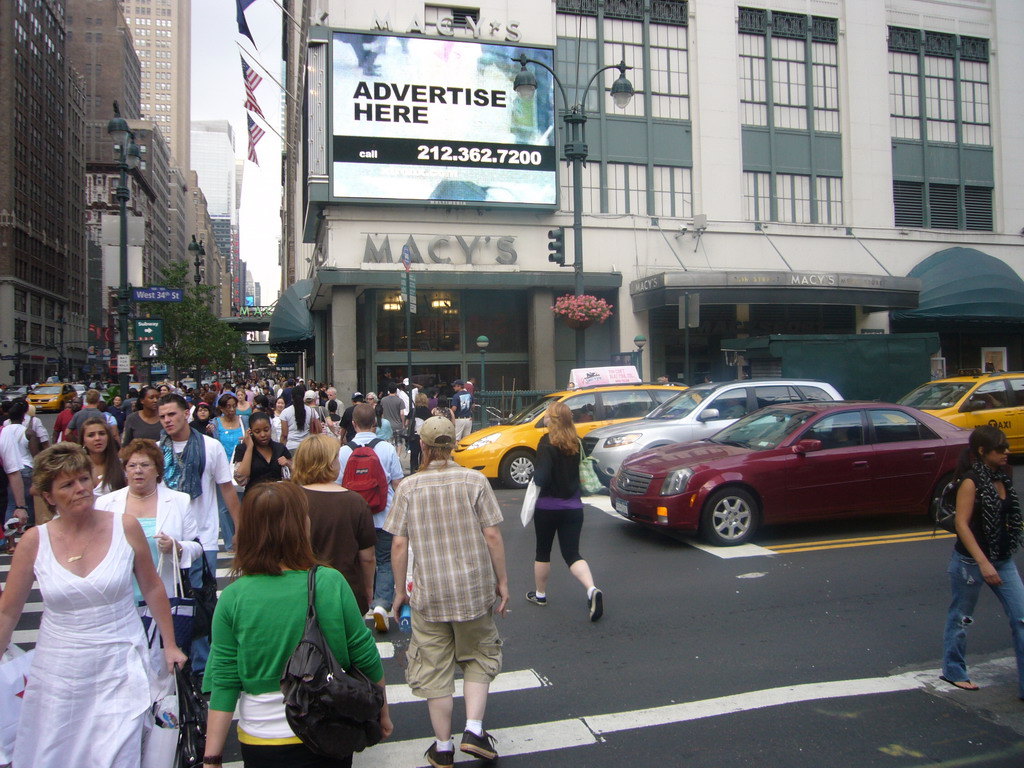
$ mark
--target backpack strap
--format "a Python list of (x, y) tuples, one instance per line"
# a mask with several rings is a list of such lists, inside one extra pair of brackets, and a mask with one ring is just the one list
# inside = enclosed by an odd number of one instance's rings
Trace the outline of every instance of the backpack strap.
[(383, 441), (379, 438), (374, 438), (368, 443), (366, 447), (368, 447), (372, 449), (374, 449), (376, 445), (382, 442)]
[(347, 441), (346, 446), (350, 448), (353, 452), (362, 446), (360, 446), (353, 441)]

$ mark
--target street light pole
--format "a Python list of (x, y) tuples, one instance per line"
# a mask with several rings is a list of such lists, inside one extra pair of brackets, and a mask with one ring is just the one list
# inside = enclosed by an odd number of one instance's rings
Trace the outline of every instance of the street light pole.
[[(570, 103), (565, 88), (552, 68), (543, 62), (529, 58), (522, 53), (512, 61), (518, 61), (522, 67), (514, 79), (514, 89), (521, 98), (530, 99), (535, 95), (537, 84), (536, 76), (525, 66), (529, 63), (538, 65), (550, 73), (561, 94), (563, 105), (566, 111), (563, 117), (566, 131), (564, 149), (565, 160), (572, 165), (574, 258), (574, 294), (579, 297), (584, 291), (582, 214), (583, 196), (582, 168), (588, 156), (585, 132), (587, 117), (584, 107), (589, 90), (601, 73), (610, 69), (618, 69), (620, 73), (610, 90), (615, 105), (620, 109), (627, 106), (635, 92), (625, 73), (633, 67), (625, 65), (624, 57), (619, 64), (608, 65), (597, 70), (589, 80), (578, 102)], [(575, 355), (577, 368), (585, 367), (585, 329), (579, 327), (576, 331)]]
[[(119, 203), (120, 233), (119, 261), (120, 279), (118, 294), (118, 327), (120, 355), (129, 355), (128, 318), (130, 311), (130, 293), (128, 283), (128, 233), (127, 204), (130, 194), (127, 184), (127, 171), (138, 167), (141, 157), (139, 148), (135, 143), (127, 122), (121, 115), (116, 100), (113, 105), (114, 117), (108, 122), (108, 134), (114, 141), (118, 152), (119, 184), (114, 194)], [(127, 396), (129, 381), (129, 371), (118, 373), (119, 390), (122, 398)]]
[[(481, 335), (476, 338), (476, 343), (480, 351), (481, 359), (480, 391), (481, 395), (486, 391), (485, 357), (486, 351), (490, 343), (489, 338), (485, 335)], [(481, 428), (487, 427), (489, 423), (486, 407), (481, 396)]]
[(641, 334), (637, 334), (634, 338), (633, 342), (637, 350), (637, 367), (638, 367), (641, 380), (643, 379), (642, 360), (643, 350), (647, 342), (646, 337)]
[(193, 262), (195, 269), (194, 281), (198, 289), (202, 281), (201, 268), (203, 265), (203, 258), (205, 255), (205, 249), (202, 241), (197, 241), (196, 236), (192, 234), (192, 241), (188, 246), (189, 252), (193, 254), (194, 258)]

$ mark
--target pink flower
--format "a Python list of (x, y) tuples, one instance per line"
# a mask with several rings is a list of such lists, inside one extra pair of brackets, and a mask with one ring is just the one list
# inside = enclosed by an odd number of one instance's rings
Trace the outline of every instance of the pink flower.
[(579, 322), (593, 321), (599, 323), (605, 322), (612, 314), (612, 306), (603, 299), (584, 294), (579, 296), (571, 295), (566, 295), (559, 297), (551, 308), (554, 313), (568, 320)]

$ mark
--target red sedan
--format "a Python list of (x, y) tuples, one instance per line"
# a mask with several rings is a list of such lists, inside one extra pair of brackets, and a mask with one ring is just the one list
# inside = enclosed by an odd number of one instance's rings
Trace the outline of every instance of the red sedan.
[(728, 546), (747, 542), (761, 524), (887, 513), (928, 512), (933, 498), (948, 481), (971, 432), (912, 408), (887, 403), (823, 402), (773, 406), (756, 411), (708, 439), (654, 449), (626, 459), (613, 479), (609, 490), (616, 511), (630, 520), (658, 528), (700, 533), (712, 544)]

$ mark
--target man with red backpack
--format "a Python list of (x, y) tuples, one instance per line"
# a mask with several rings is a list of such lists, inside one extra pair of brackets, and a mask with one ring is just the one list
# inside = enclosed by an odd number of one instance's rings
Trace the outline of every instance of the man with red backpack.
[(353, 440), (342, 446), (339, 453), (340, 468), (337, 482), (346, 488), (361, 494), (372, 511), (377, 537), (375, 550), (376, 568), (373, 601), (371, 606), (375, 627), (378, 632), (387, 632), (389, 627), (389, 614), (393, 604), (395, 588), (391, 562), (392, 535), (383, 529), (396, 489), (405, 474), (393, 444), (376, 438), (376, 414), (373, 406), (361, 402), (353, 408), (352, 419), (356, 432)]

